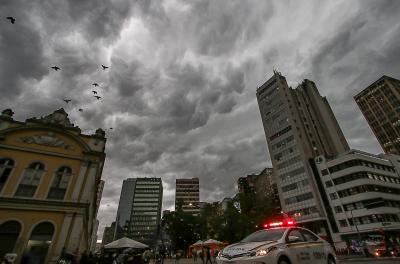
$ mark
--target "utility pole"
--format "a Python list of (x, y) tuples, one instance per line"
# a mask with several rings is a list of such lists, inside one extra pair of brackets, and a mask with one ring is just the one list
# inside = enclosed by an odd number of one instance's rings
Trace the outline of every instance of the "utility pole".
[(363, 255), (366, 256), (366, 254), (364, 250), (364, 246), (362, 242), (362, 238), (360, 232), (359, 232), (357, 224), (355, 220), (354, 221), (353, 213), (353, 209), (351, 209), (350, 212), (352, 219), (352, 221), (356, 229), (357, 235), (358, 233), (358, 238), (360, 242), (360, 244), (362, 247), (362, 249), (361, 250)]

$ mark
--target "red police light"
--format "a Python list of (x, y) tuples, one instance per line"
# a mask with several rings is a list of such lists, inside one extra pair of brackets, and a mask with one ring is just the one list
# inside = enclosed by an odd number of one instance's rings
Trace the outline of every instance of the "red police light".
[(297, 222), (296, 224), (295, 220), (289, 218), (287, 219), (282, 220), (284, 221), (280, 221), (272, 222), (264, 224), (264, 228), (284, 227), (287, 227), (296, 226)]

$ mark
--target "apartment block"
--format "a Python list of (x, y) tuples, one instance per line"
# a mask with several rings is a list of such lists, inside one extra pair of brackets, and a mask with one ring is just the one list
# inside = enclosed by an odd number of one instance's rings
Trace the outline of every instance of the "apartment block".
[(338, 248), (342, 247), (346, 244), (351, 244), (350, 241), (359, 239), (368, 240), (372, 236), (381, 236), (385, 234), (387, 238), (398, 243), (400, 242), (400, 156), (394, 155), (375, 155), (357, 150), (351, 150), (335, 157), (318, 156), (314, 159), (317, 173), (317, 180), (320, 192), (324, 196), (323, 200), (328, 211), (332, 212), (329, 216), (330, 226), (336, 226), (336, 228), (332, 228), (332, 234), (333, 241)]

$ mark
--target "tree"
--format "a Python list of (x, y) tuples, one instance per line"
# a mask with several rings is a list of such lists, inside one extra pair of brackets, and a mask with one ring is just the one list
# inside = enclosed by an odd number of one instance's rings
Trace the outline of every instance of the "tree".
[(185, 249), (198, 240), (200, 231), (199, 228), (198, 218), (189, 213), (183, 212), (182, 210), (178, 210), (165, 216), (164, 217), (162, 223), (171, 239), (172, 246), (175, 250), (180, 249)]

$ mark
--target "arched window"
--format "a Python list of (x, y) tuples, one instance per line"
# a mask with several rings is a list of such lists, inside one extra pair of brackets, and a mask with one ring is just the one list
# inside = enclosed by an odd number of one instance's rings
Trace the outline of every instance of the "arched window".
[(0, 245), (1, 253), (3, 254), (10, 253), (14, 253), (13, 251), (21, 230), (21, 225), (18, 221), (12, 220), (10, 221), (4, 222), (4, 223), (0, 225)]
[(39, 259), (38, 263), (45, 263), (46, 258), (48, 250), (49, 247), (52, 242), (53, 235), (54, 231), (54, 227), (52, 223), (48, 222), (43, 222), (39, 224), (33, 229), (28, 242), (27, 247), (27, 251), (38, 257)]
[(0, 193), (4, 186), (12, 170), (14, 165), (14, 161), (10, 159), (6, 158), (1, 158), (0, 161)]
[(44, 168), (45, 168), (43, 164), (39, 162), (35, 162), (30, 165), (25, 171), (22, 179), (19, 185), (15, 194), (15, 196), (28, 197), (33, 197), (39, 184), (41, 178), (44, 173)]
[(48, 199), (54, 199), (63, 200), (65, 195), (72, 172), (71, 168), (65, 166), (60, 168), (59, 168), (56, 173), (52, 184), (48, 194)]

